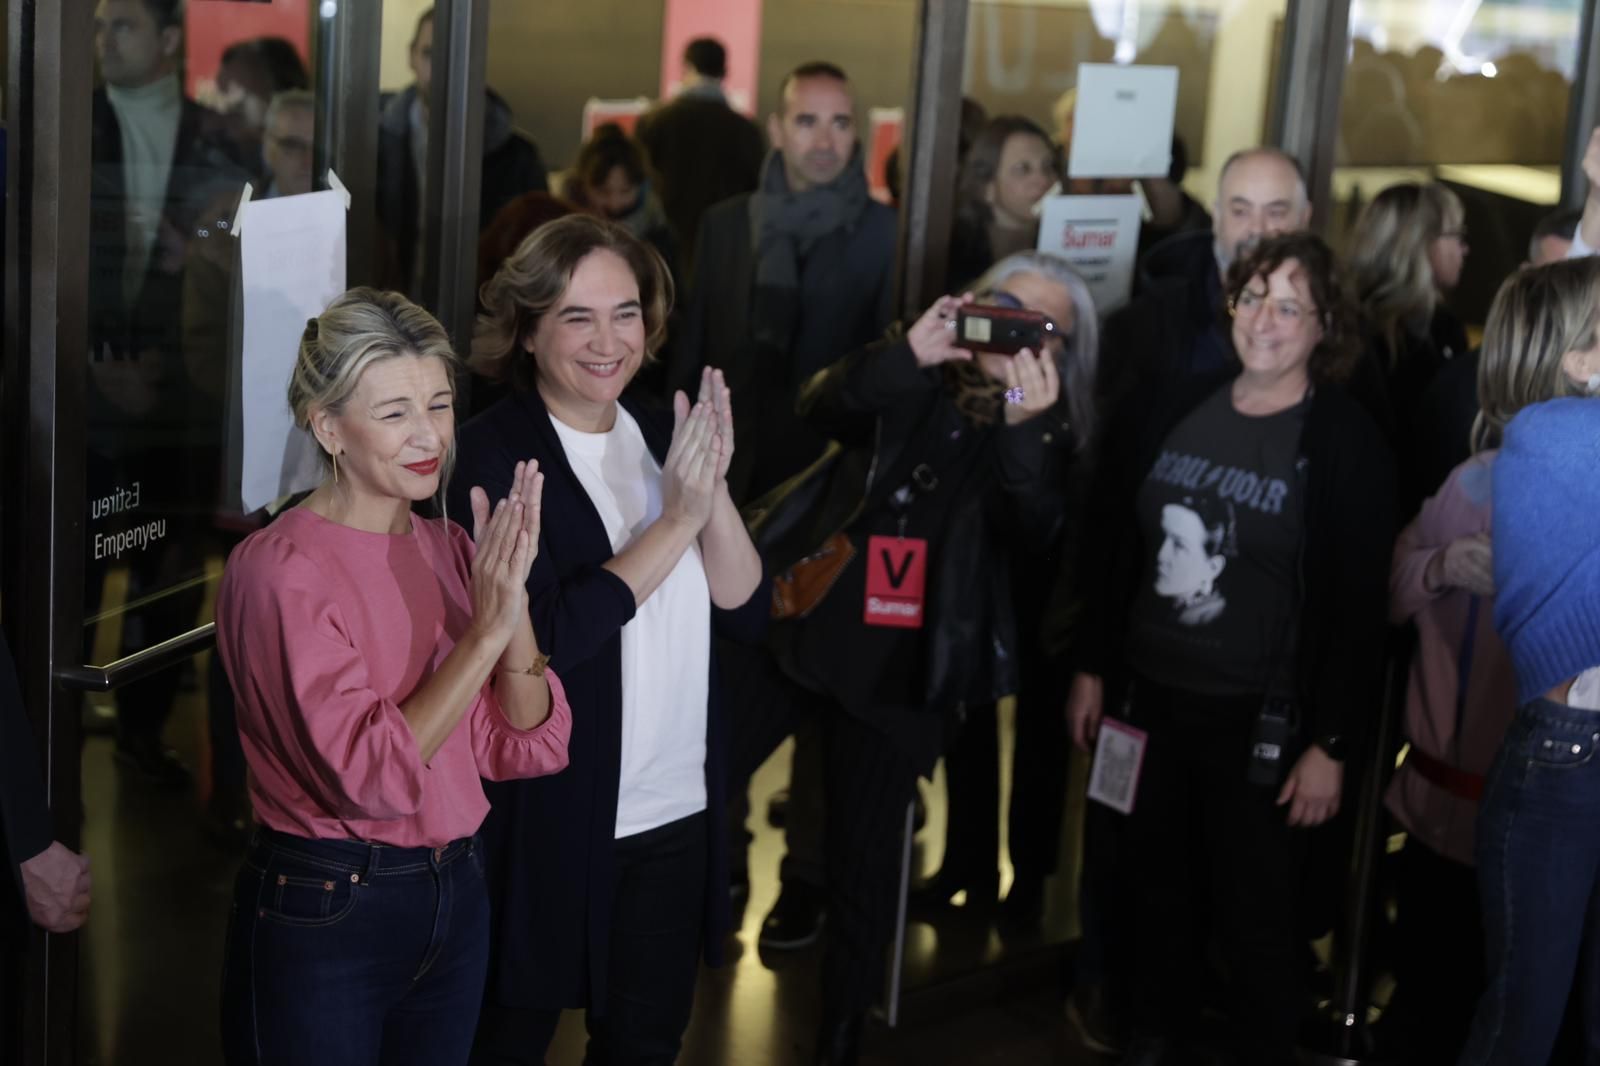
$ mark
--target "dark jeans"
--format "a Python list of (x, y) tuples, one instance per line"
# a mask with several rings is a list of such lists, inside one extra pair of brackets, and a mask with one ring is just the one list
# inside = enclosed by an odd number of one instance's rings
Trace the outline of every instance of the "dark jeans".
[(488, 902), (477, 840), (461, 839), (441, 848), (395, 848), (352, 841), (308, 840), (260, 828), (237, 879), (223, 974), (222, 1031), (228, 1066), (304, 1066), (309, 1063), (338, 1063), (342, 1066), (445, 1066), (467, 1062), (486, 976), (488, 949)]
[(1585, 1001), (1586, 1062), (1600, 1064), (1600, 714), (1538, 699), (1520, 708), (1490, 774), (1479, 818), (1477, 846), (1489, 979), (1461, 1059), (1462, 1066), (1545, 1064), (1555, 1044), (1569, 993), (1581, 970), (1588, 989)]
[(911, 759), (892, 744), (887, 735), (785, 677), (769, 653), (750, 656), (749, 667), (726, 693), (735, 712), (731, 786), (735, 792), (747, 788), (750, 776), (807, 715), (819, 723), (824, 738), (825, 876), (829, 905), (822, 989), (824, 1020), (832, 1023), (866, 1011), (880, 992), (884, 975), (884, 953), (895, 929), (901, 849), (906, 811), (914, 794), (917, 771)]
[[(586, 1013), (589, 1040), (585, 1060), (588, 1066), (669, 1066), (676, 1061), (691, 1011), (703, 936), (703, 919), (706, 902), (707, 820), (704, 812), (615, 841), (616, 886), (613, 904), (605, 1004)], [(488, 1003), (484, 1006), (472, 1058), (473, 1066), (507, 1066), (542, 1063), (560, 1019), (561, 1009), (514, 1009)]]
[[(1297, 891), (1306, 835), (1287, 826), (1286, 809), (1275, 806), (1277, 788), (1250, 784), (1247, 774), (1260, 697), (1213, 697), (1163, 688), (1140, 680), (1132, 696), (1132, 723), (1149, 733), (1149, 741), (1126, 838), (1138, 964), (1136, 1022), (1140, 1034), (1176, 1038), (1192, 1030), (1203, 975), (1194, 951), (1194, 929), (1210, 927), (1222, 946), (1229, 973), (1229, 1001), (1236, 1034), (1234, 1044), (1242, 1062), (1270, 1066), (1292, 1062), (1304, 1000), (1300, 962), (1304, 946), (1297, 932)], [(1209, 917), (1192, 913), (1196, 898), (1210, 898), (1213, 912)], [(1209, 892), (1193, 879), (1209, 877)]]

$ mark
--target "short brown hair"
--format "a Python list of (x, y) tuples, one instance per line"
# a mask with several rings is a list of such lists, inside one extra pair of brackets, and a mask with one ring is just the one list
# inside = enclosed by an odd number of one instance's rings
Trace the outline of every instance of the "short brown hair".
[(1324, 334), (1309, 358), (1308, 372), (1312, 380), (1319, 383), (1339, 383), (1347, 379), (1355, 366), (1359, 355), (1356, 312), (1331, 250), (1322, 239), (1309, 232), (1296, 232), (1265, 238), (1229, 268), (1226, 287), (1230, 307), (1253, 279), (1268, 277), (1289, 261), (1297, 264), (1305, 277)]
[(512, 383), (520, 392), (532, 388), (537, 378), (532, 359), (520, 356), (521, 341), (564, 294), (579, 263), (595, 251), (606, 250), (618, 255), (629, 265), (638, 284), (646, 334), (647, 358), (651, 358), (665, 337), (667, 319), (674, 301), (674, 283), (661, 255), (620, 226), (589, 215), (573, 214), (545, 223), (528, 236), (479, 292), (482, 311), (475, 322), (469, 368), (492, 381)]

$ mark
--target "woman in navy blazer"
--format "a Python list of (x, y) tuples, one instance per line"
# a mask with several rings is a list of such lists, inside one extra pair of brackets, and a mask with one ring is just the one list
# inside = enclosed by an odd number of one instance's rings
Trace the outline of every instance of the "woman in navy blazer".
[[(663, 336), (673, 285), (659, 256), (621, 228), (588, 216), (570, 216), (544, 225), (523, 243), (486, 286), (472, 349), (474, 370), (515, 386), (514, 392), (461, 429), (455, 485), (509, 486), (516, 459), (533, 457), (545, 474), (541, 544), (527, 587), (534, 629), (566, 685), (574, 721), (566, 772), (525, 782), (485, 785), (493, 808), (483, 828), (491, 896), (493, 953), (474, 1059), (477, 1064), (542, 1063), (562, 1008), (587, 1008), (590, 1063), (672, 1063), (687, 1023), (702, 946), (713, 963), (728, 927), (723, 813), (729, 732), (714, 680), (713, 635), (758, 640), (768, 613), (760, 561), (725, 485), (734, 442), (728, 391), (719, 374), (704, 373), (695, 405), (678, 392), (670, 427), (621, 394)], [(458, 514), (469, 513), (463, 496), (449, 500)]]

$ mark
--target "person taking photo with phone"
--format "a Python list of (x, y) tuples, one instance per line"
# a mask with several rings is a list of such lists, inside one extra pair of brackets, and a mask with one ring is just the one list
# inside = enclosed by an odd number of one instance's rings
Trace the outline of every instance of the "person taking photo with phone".
[[(1029, 251), (999, 261), (974, 287), (975, 294), (938, 299), (902, 336), (852, 352), (812, 377), (802, 388), (797, 409), (812, 425), (840, 443), (806, 472), (751, 506), (752, 530), (776, 576), (770, 650), (730, 696), (743, 711), (734, 721), (734, 788), (739, 788), (801, 719), (813, 718), (825, 733), (826, 864), (829, 905), (817, 1062), (855, 1063), (861, 1022), (882, 981), (884, 951), (894, 927), (901, 833), (917, 775), (930, 775), (957, 707), (1014, 692), (1014, 631), (1000, 530), (1015, 527), (1044, 542), (1063, 522), (1062, 470), (1092, 431), (1097, 323), (1086, 285), (1062, 259)], [(963, 310), (970, 330), (1002, 339), (1017, 310), (1034, 312), (1032, 329), (1054, 324), (1039, 350), (973, 352), (957, 335)]]

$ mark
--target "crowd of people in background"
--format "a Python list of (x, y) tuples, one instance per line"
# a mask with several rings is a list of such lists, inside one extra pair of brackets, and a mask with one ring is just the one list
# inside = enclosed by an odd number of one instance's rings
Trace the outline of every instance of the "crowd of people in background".
[[(1053, 192), (1132, 191), (1133, 182), (1069, 179), (1072, 100), (1045, 125), (964, 101), (944, 295), (912, 321), (895, 321), (896, 211), (871, 196), (849, 74), (822, 60), (788, 71), (763, 129), (729, 105), (724, 47), (708, 37), (689, 44), (682, 91), (625, 128), (600, 124), (557, 180), (498, 94), (484, 99), (477, 324), (465, 363), (425, 309), (433, 13), (420, 17), (409, 48), (414, 83), (381, 103), (376, 289), (352, 289), (306, 326), (286, 398), (327, 465), (317, 490), (246, 522), (220, 514), (235, 259), (220, 228), (246, 180), (265, 198), (311, 192), (316, 99), (295, 46), (275, 37), (241, 42), (222, 55), (212, 111), (184, 94), (180, 0), (102, 0), (97, 11), (89, 291), (89, 495), (138, 471), (147, 514), (169, 518), (173, 535), (128, 566), (125, 650), (196, 615), (200, 590), (151, 598), (208, 550), (231, 551), (217, 603), (218, 652), (207, 685), (215, 769), (207, 828), (246, 850), (229, 927), (222, 1019), (228, 1062), (542, 1063), (562, 1009), (585, 1009), (592, 1063), (672, 1063), (689, 1022), (698, 965), (722, 961), (732, 911), (749, 897), (749, 779), (782, 741), (794, 737), (779, 893), (759, 942), (781, 952), (824, 940), (815, 1062), (855, 1064), (896, 922), (902, 833), (941, 757), (950, 804), (942, 869), (910, 892), (914, 914), (999, 914), (1012, 929), (1037, 929), (1058, 863), (1072, 746), (1091, 753), (1102, 730), (1133, 728), (1144, 743), (1132, 813), (1091, 804), (1084, 820), (1079, 950), (1065, 1012), (1083, 1042), (1135, 1066), (1197, 1062), (1207, 1008), (1221, 1010), (1225, 1062), (1290, 1063), (1325, 967), (1310, 945), (1336, 928), (1362, 779), (1400, 754), (1374, 751), (1385, 667), (1403, 654), (1405, 754), (1384, 801), (1404, 839), (1379, 885), (1394, 914), (1377, 938), (1394, 986), (1376, 1031), (1397, 1062), (1527, 1065), (1600, 1056), (1600, 555), (1590, 522), (1600, 410), (1600, 130), (1587, 148), (1588, 206), (1542, 221), (1476, 337), (1450, 307), (1469, 249), (1464, 204), (1445, 184), (1402, 181), (1367, 202), (1338, 252), (1318, 236), (1300, 162), (1273, 147), (1245, 148), (1221, 165), (1210, 211), (1183, 188), (1189, 148), (1175, 139), (1170, 173), (1137, 183), (1148, 209), (1132, 301), (1107, 315), (1066, 261), (1038, 250), (1038, 205)], [(30, 915), (53, 932), (76, 928), (88, 907), (88, 863), (6, 806), (6, 833)], [(191, 775), (162, 737), (179, 682), (171, 670), (118, 691), (114, 750), (127, 773), (172, 787)], [(955, 326), (983, 307), (1038, 314), (1049, 330), (1019, 352), (975, 351)], [(1016, 697), (1010, 891), (1000, 900), (998, 701)], [(90, 562), (85, 583), (96, 606), (108, 564)], [(3, 656), (0, 701), (20, 705)]]

